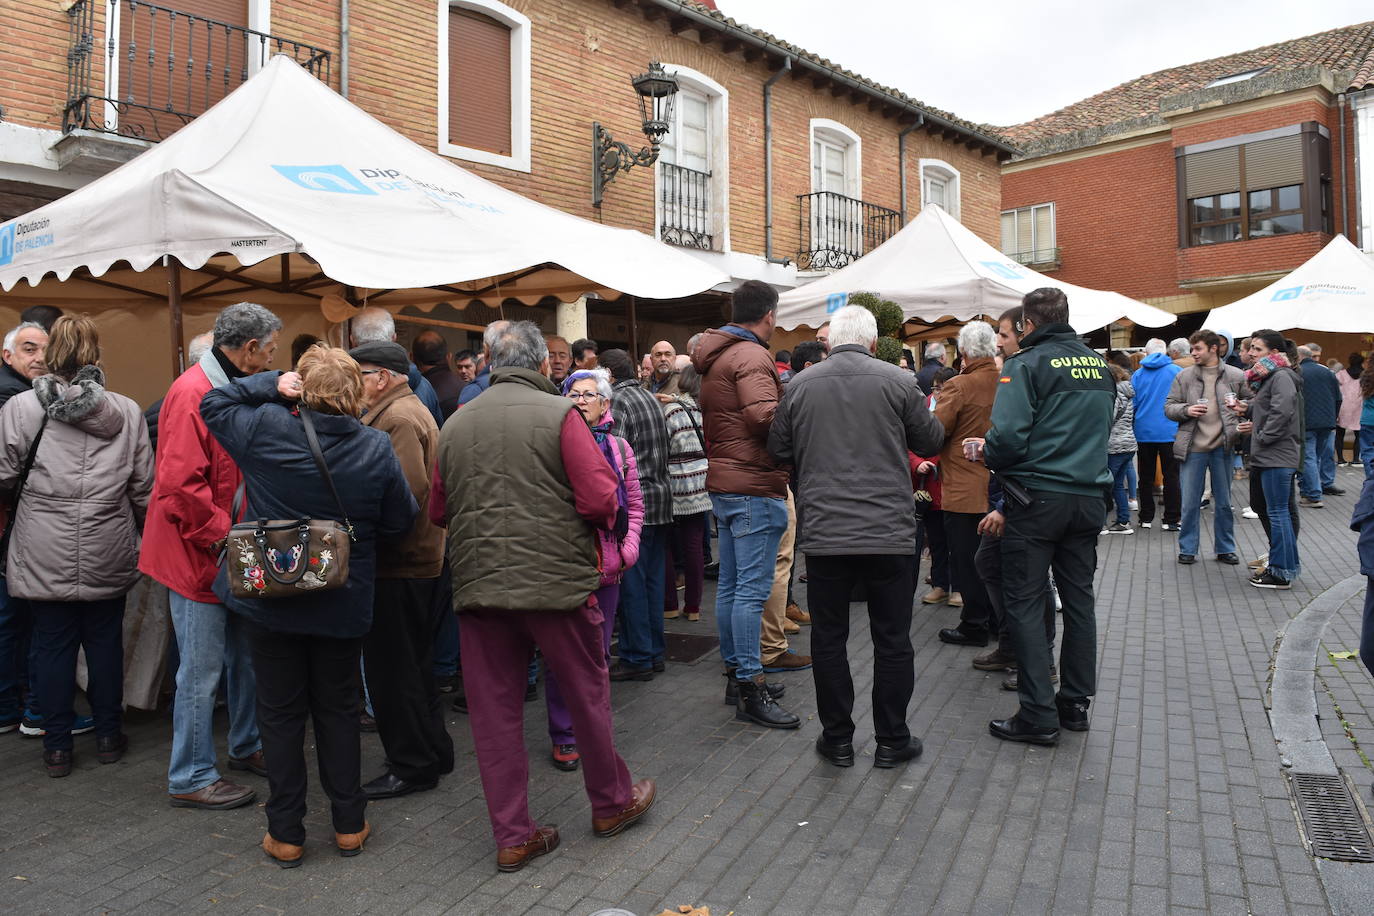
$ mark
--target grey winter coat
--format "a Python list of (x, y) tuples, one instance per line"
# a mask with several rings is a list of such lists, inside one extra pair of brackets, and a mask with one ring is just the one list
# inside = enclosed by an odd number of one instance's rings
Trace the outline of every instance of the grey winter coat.
[(1175, 436), (1173, 452), (1177, 460), (1184, 461), (1188, 457), (1198, 421), (1188, 414), (1188, 408), (1205, 396), (1212, 400), (1218, 407), (1222, 425), (1222, 440), (1226, 449), (1233, 449), (1239, 437), (1237, 430), (1239, 420), (1235, 413), (1225, 407), (1225, 394), (1232, 391), (1240, 401), (1248, 399), (1250, 392), (1243, 370), (1222, 363), (1213, 392), (1203, 392), (1203, 373), (1197, 365), (1186, 368), (1174, 378), (1164, 404), (1164, 415), (1178, 423), (1178, 430)]
[(1247, 414), (1254, 422), (1251, 444), (1251, 466), (1257, 468), (1286, 468), (1297, 469), (1301, 468), (1305, 433), (1302, 375), (1289, 367), (1273, 372), (1262, 384), (1249, 404)]
[(139, 537), (151, 491), (154, 465), (147, 428), (139, 408), (131, 399), (105, 390), (102, 370), (89, 365), (80, 369), (71, 383), (51, 374), (35, 380), (33, 390), (11, 397), (0, 414), (0, 494), (12, 495), (30, 446), (46, 412), (49, 418), (18, 505), (8, 556), (7, 583), (11, 596), (44, 601), (96, 601), (124, 596), (138, 580)]
[(1108, 442), (1108, 454), (1132, 454), (1138, 450), (1138, 445), (1134, 432), (1134, 388), (1130, 380), (1117, 382), (1112, 425)]
[(776, 462), (795, 465), (798, 527), (802, 534), (798, 549), (810, 555), (914, 554), (916, 530), (908, 453), (935, 455), (943, 446), (946, 430), (928, 409), (913, 375), (872, 356), (865, 348), (855, 345), (835, 346), (829, 358), (804, 370), (790, 381), (774, 417), (768, 439), (768, 451)]

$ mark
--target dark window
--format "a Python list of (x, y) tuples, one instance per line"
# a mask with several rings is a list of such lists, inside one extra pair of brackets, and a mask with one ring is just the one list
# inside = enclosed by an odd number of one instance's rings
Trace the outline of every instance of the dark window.
[(1242, 137), (1221, 146), (1192, 152), (1178, 150), (1178, 169), (1181, 245), (1196, 246), (1300, 232), (1331, 231), (1330, 196), (1330, 143), (1314, 121), (1258, 136), (1248, 142)]
[(503, 23), (475, 11), (457, 7), (449, 7), (449, 50), (448, 73), (449, 82), (448, 141), (455, 145), (506, 155), (512, 152), (511, 125), (511, 29)]

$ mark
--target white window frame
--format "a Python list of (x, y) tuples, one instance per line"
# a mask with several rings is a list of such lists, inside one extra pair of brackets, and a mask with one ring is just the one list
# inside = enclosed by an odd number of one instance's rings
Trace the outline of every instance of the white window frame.
[(811, 118), (809, 124), (808, 147), (810, 163), (810, 178), (812, 193), (822, 190), (815, 186), (816, 163), (815, 158), (816, 142), (818, 138), (834, 145), (839, 145), (845, 147), (846, 167), (849, 177), (849, 185), (843, 194), (854, 199), (862, 200), (862, 139), (859, 134), (838, 121), (822, 118)]
[[(729, 92), (723, 85), (701, 72), (686, 66), (665, 62), (661, 65), (667, 73), (676, 76), (681, 88), (687, 88), (706, 96), (708, 101), (708, 130), (710, 177), (711, 223), (712, 235), (717, 241), (716, 251), (730, 251), (729, 200)], [(654, 221), (654, 238), (661, 239), (662, 203), (659, 169), (656, 164), (654, 187), (655, 212)], [(675, 109), (674, 118), (680, 114)]]
[[(1040, 251), (1052, 251), (1058, 248), (1057, 241), (1057, 209), (1054, 201), (1051, 201), (1011, 208), (1001, 211), (1001, 216), (1024, 213), (1032, 220), (1032, 248), (1030, 254)], [(1045, 246), (1036, 244), (1034, 229), (1034, 211), (1047, 206), (1050, 211), (1050, 225), (1051, 245)], [(1001, 252), (1013, 260), (1027, 264), (1048, 263), (1044, 261), (1020, 261), (1019, 256), (1028, 252), (1016, 251), (1009, 253), (1004, 250)]]
[[(117, 40), (106, 40), (105, 65), (106, 98), (119, 99), (119, 67), (113, 60), (123, 52)], [(247, 27), (251, 30), (271, 35), (271, 0), (248, 0), (248, 14)], [(105, 0), (105, 21), (107, 25), (107, 39), (111, 36), (118, 36), (122, 18), (122, 7), (126, 5), (122, 0)], [(118, 111), (112, 103), (106, 101), (104, 121), (108, 124), (118, 125)], [(248, 61), (249, 75), (254, 75), (262, 68), (250, 53)]]
[[(497, 0), (439, 0), (437, 10), (438, 38), (437, 61), (437, 150), (440, 154), (461, 160), (491, 165), (527, 173), (531, 171), (531, 22), (528, 16)], [(455, 7), (480, 12), (508, 26), (511, 31), (511, 155), (504, 155), (449, 143), (449, 10)]]
[(953, 209), (946, 205), (944, 210), (957, 220), (961, 220), (961, 175), (958, 169), (947, 162), (939, 159), (927, 158), (920, 158), (919, 163), (919, 180), (922, 204), (923, 209), (926, 205), (926, 185), (927, 171), (933, 172), (936, 176), (946, 179), (948, 188), (952, 189)]

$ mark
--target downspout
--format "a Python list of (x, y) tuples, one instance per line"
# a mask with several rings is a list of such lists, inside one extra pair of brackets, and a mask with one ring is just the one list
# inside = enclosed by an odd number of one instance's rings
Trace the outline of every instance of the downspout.
[(1349, 241), (1349, 205), (1350, 195), (1347, 188), (1347, 157), (1346, 134), (1346, 92), (1338, 94), (1339, 126), (1340, 184), (1342, 195), (1341, 203), (1342, 217), (1342, 233)]
[(346, 100), (349, 96), (349, 56), (350, 34), (350, 0), (341, 0), (340, 56), (340, 93)]
[(787, 264), (789, 259), (775, 259), (773, 247), (773, 229), (774, 225), (773, 212), (772, 171), (773, 136), (771, 96), (773, 84), (792, 68), (792, 56), (786, 56), (782, 67), (765, 82), (763, 88), (763, 110), (765, 153), (764, 167), (765, 219), (765, 257), (767, 262), (772, 263)]
[(906, 139), (908, 134), (925, 124), (925, 117), (921, 112), (916, 113), (917, 120), (899, 133), (899, 164), (900, 186), (900, 215), (901, 223), (904, 227), (908, 222), (907, 194), (908, 184), (906, 162)]

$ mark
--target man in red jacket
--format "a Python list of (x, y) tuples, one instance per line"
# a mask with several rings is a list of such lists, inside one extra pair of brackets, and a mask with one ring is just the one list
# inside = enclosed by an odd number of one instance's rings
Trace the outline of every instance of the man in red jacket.
[(143, 535), (140, 570), (169, 588), (173, 624), (180, 655), (173, 719), (173, 742), (168, 778), (172, 806), (211, 809), (235, 808), (252, 802), (256, 791), (222, 778), (216, 766), (212, 717), (222, 669), (227, 675), (229, 768), (266, 776), (256, 718), (256, 692), (248, 639), (242, 621), (221, 605), (210, 589), (218, 571), (218, 558), (231, 523), (231, 509), (241, 478), (238, 468), (208, 431), (199, 410), (202, 397), (213, 388), (269, 368), (282, 322), (264, 306), (241, 302), (223, 310), (216, 319), (211, 350), (172, 383), (161, 409), (155, 485)]

